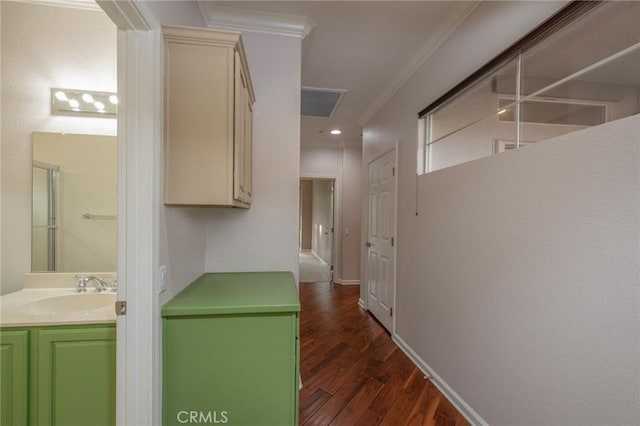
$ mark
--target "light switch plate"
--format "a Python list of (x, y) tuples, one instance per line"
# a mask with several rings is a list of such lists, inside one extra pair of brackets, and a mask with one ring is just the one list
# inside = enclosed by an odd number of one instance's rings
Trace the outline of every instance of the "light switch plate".
[(159, 283), (160, 281), (159, 289), (159, 293), (162, 293), (166, 291), (168, 282), (167, 267), (166, 265), (162, 265), (159, 269)]

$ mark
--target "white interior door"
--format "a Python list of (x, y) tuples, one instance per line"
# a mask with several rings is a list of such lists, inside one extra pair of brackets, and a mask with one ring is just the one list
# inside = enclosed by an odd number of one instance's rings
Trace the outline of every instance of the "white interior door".
[(395, 292), (395, 249), (394, 245), (396, 189), (395, 163), (396, 159), (395, 149), (368, 163), (368, 221), (367, 254), (367, 286), (368, 310), (392, 333), (392, 321)]

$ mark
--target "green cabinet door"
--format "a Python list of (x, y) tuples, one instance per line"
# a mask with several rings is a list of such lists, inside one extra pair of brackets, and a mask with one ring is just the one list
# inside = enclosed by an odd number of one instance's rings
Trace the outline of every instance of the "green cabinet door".
[(28, 330), (1, 330), (0, 335), (0, 426), (27, 426), (28, 404)]
[(37, 425), (94, 426), (115, 424), (115, 383), (116, 371), (115, 367), (116, 331), (114, 326), (85, 327), (49, 327), (37, 329), (32, 341), (37, 348), (37, 362), (32, 383), (37, 391), (32, 393), (31, 409), (33, 418), (31, 423)]
[(164, 326), (164, 425), (173, 425), (196, 422), (205, 423), (206, 418), (230, 425), (263, 426), (291, 426), (297, 424), (297, 345), (296, 338), (298, 321), (296, 313), (280, 314), (252, 314), (164, 319)]

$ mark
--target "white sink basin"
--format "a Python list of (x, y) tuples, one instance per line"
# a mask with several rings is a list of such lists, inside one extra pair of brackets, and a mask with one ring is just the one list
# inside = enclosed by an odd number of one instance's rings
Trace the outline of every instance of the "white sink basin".
[(32, 315), (53, 316), (61, 314), (74, 314), (109, 308), (114, 310), (114, 305), (116, 298), (116, 293), (73, 293), (39, 299), (17, 307), (15, 310)]

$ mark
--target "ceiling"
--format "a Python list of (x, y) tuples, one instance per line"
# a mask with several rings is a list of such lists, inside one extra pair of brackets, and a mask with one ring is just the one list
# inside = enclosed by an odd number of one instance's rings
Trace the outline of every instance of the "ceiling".
[[(244, 26), (227, 26), (230, 28), (279, 33), (265, 29), (264, 22), (270, 20), (283, 22), (287, 25), (301, 23), (304, 30), (285, 34), (304, 37), (302, 43), (302, 86), (347, 91), (330, 119), (301, 117), (301, 145), (306, 146), (337, 147), (361, 145), (362, 127), (478, 4), (478, 0), (448, 1), (328, 1), (324, 0), (310, 1), (224, 1), (202, 0), (197, 2), (204, 21), (211, 25), (212, 17), (223, 15), (231, 16), (233, 22), (244, 21)], [(95, 0), (21, 0), (71, 7), (96, 8)], [(191, 7), (192, 0), (164, 1), (176, 7)], [(331, 129), (341, 129), (342, 135), (329, 134)], [(218, 22), (215, 26), (224, 27), (224, 23)]]
[[(362, 127), (384, 103), (429, 55), (476, 6), (478, 2), (452, 1), (215, 1), (216, 6), (247, 12), (259, 11), (269, 13), (261, 15), (268, 18), (268, 14), (291, 15), (308, 18), (312, 23), (312, 29), (302, 42), (302, 86), (329, 89), (342, 89), (347, 91), (333, 116), (328, 119), (301, 117), (301, 142), (303, 146), (342, 146), (359, 145), (361, 141)], [(342, 135), (331, 135), (330, 130), (336, 128), (342, 130)], [(208, 7), (213, 2), (206, 2)]]

